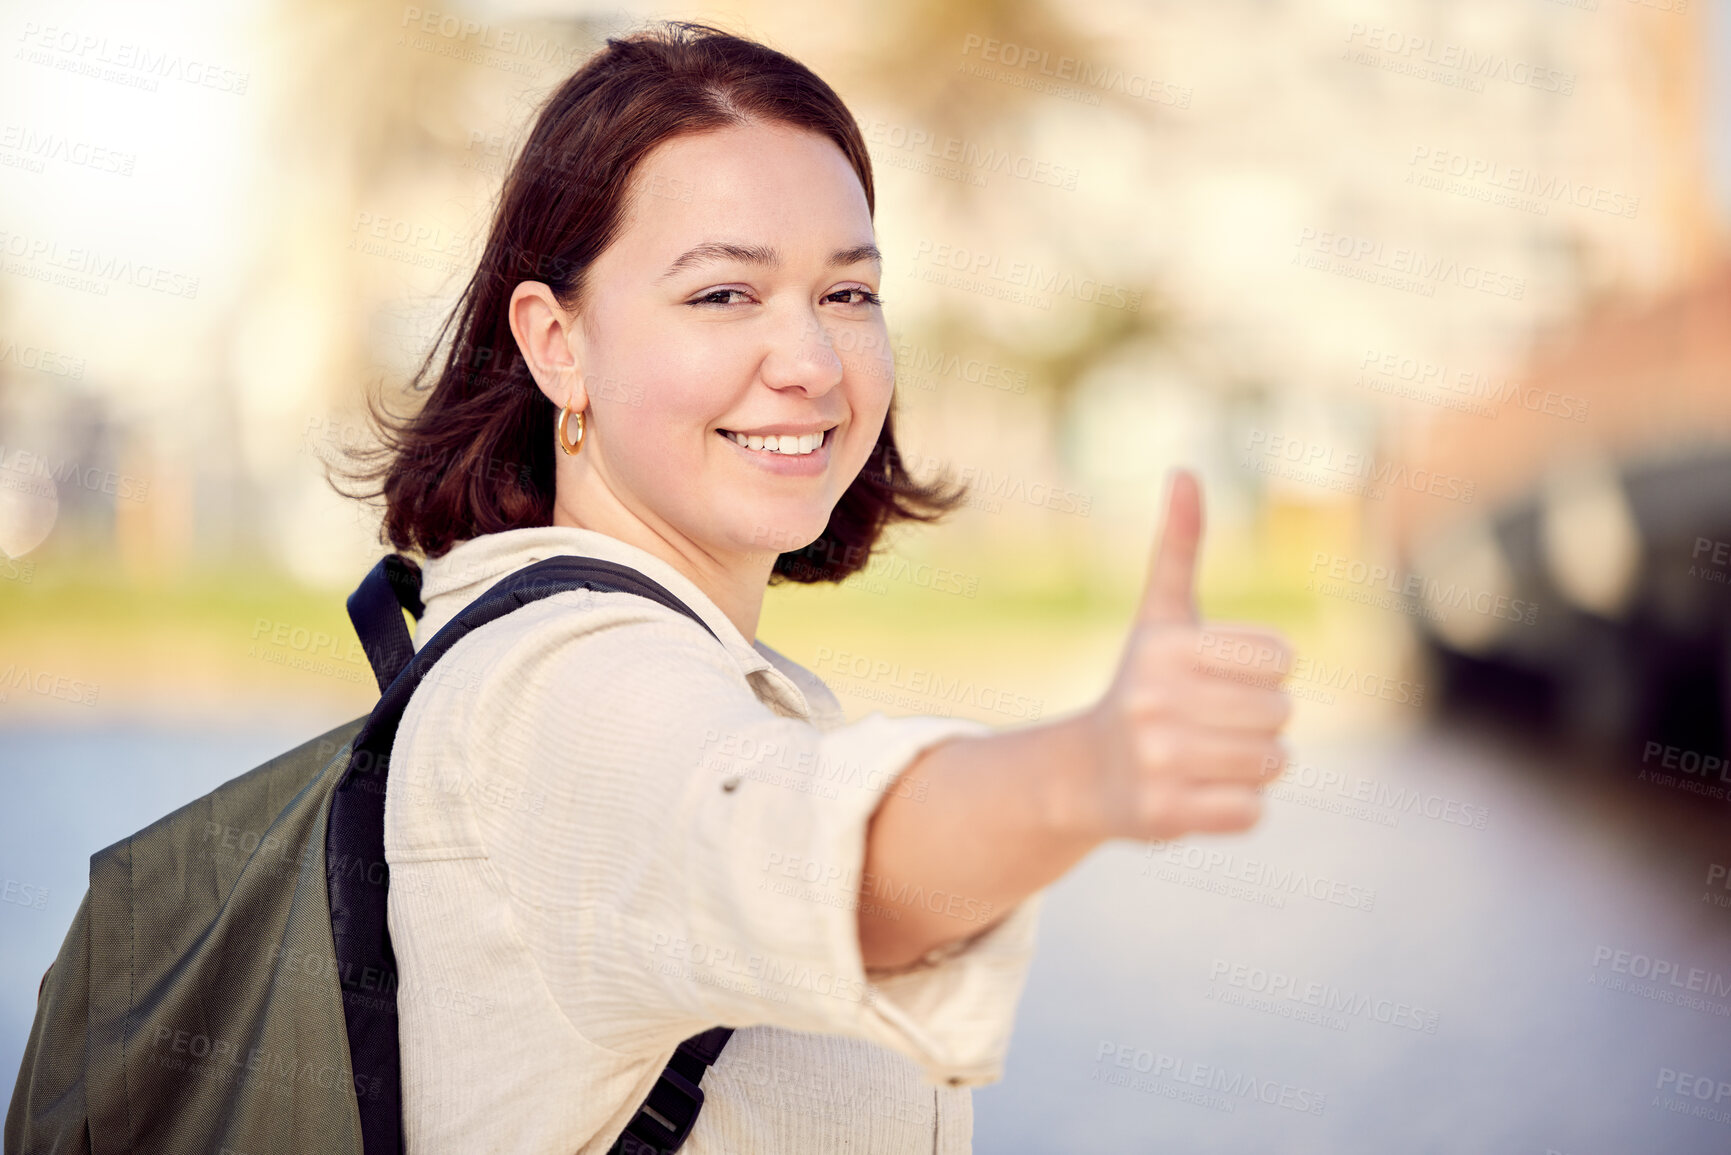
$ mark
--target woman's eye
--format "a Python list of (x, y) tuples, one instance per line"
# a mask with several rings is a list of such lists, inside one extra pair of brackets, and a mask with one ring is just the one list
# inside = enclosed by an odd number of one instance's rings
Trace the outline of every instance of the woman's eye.
[[(865, 289), (857, 288), (848, 288), (831, 293), (827, 299), (834, 300), (839, 297), (851, 298), (837, 303), (856, 306), (864, 305), (877, 306), (882, 304), (882, 298), (877, 294)], [(713, 305), (724, 306), (732, 304), (731, 297), (736, 294), (742, 297), (749, 297), (744, 290), (725, 288), (710, 291), (687, 303), (693, 306)]]
[(715, 298), (725, 298), (732, 294), (744, 295), (744, 291), (730, 288), (726, 289), (717, 289), (703, 295), (688, 304), (695, 306), (708, 304), (723, 305), (731, 303), (725, 299), (719, 300)]

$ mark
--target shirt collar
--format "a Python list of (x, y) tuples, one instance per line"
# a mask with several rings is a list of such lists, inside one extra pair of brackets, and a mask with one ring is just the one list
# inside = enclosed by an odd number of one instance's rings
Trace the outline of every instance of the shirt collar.
[(793, 677), (780, 666), (788, 660), (762, 643), (748, 640), (707, 594), (670, 563), (640, 547), (599, 532), (578, 527), (544, 526), (521, 528), (483, 535), (457, 544), (440, 557), (421, 559), (423, 613), (415, 631), (416, 648), (495, 583), (522, 567), (550, 557), (568, 555), (590, 557), (632, 567), (669, 590), (703, 620), (747, 678), (758, 682), (794, 716), (812, 718), (812, 705)]

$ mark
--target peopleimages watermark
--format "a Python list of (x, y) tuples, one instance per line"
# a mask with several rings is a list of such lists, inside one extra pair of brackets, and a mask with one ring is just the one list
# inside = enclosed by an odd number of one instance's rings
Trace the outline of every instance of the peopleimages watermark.
[[(1196, 1103), (1219, 1110), (1234, 1112), (1238, 1103), (1246, 1100), (1300, 1113), (1323, 1115), (1328, 1097), (1322, 1091), (1233, 1071), (1218, 1064), (1203, 1063), (1124, 1043), (1100, 1041), (1090, 1079), (1171, 1098), (1184, 1098), (1149, 1081), (1158, 1080), (1169, 1084), (1172, 1090), (1199, 1088), (1216, 1094)], [(1137, 1080), (1132, 1073), (1150, 1076), (1149, 1080)]]
[[(468, 133), (464, 157), (452, 163), (457, 167), (497, 176), (506, 173), (508, 165), (515, 165), (519, 173), (538, 184), (554, 186), (565, 195), (580, 192), (589, 193), (613, 188), (619, 183), (617, 177), (599, 173), (583, 163), (576, 152), (553, 143), (529, 140), (513, 158), (510, 143), (503, 134), (474, 129)], [(695, 183), (660, 172), (648, 173), (634, 172), (625, 186), (628, 196), (649, 196), (686, 203), (694, 201), (697, 188)]]
[(1043, 710), (1043, 701), (996, 685), (861, 654), (820, 645), (813, 664), (814, 671), (828, 667), (832, 678), (853, 695), (915, 710), (924, 705), (936, 705), (947, 708), (965, 706), (1022, 720), (1038, 720)]
[(1484, 831), (1488, 822), (1489, 808), (1428, 791), (1406, 786), (1393, 786), (1384, 781), (1303, 762), (1289, 763), (1280, 777), (1264, 786), (1267, 797), (1283, 799), (1396, 828), (1404, 815), (1413, 815), (1443, 824)]
[(1526, 166), (1513, 166), (1456, 151), (1417, 144), (1412, 151), (1405, 183), (1546, 216), (1552, 203), (1568, 203), (1577, 207), (1620, 217), (1635, 218), (1641, 199), (1585, 182), (1577, 182)]
[(466, 267), (465, 260), (470, 239), (467, 233), (364, 211), (357, 211), (346, 248), (359, 252), (447, 273), (459, 272)]
[(1656, 1093), (1651, 1103), (1654, 1108), (1724, 1124), (1731, 1124), (1731, 1080), (1694, 1074), (1662, 1065), (1657, 1072)]
[[(1019, 503), (1060, 513), (1086, 517), (1091, 515), (1092, 495), (1057, 483), (996, 471), (978, 464), (927, 454), (913, 453), (898, 456), (904, 472), (912, 478), (931, 472), (955, 469), (957, 480), (966, 486), (965, 506), (991, 513), (1000, 513), (1007, 504)], [(874, 464), (885, 460), (874, 453)]]
[[(1406, 706), (1422, 707), (1427, 687), (1421, 682), (1364, 669), (1344, 661), (1332, 663), (1325, 657), (1298, 654), (1283, 662), (1275, 662), (1266, 671), (1248, 670), (1225, 672), (1209, 670), (1214, 676), (1271, 689), (1288, 680), (1287, 691), (1295, 699), (1313, 701), (1328, 705), (1336, 703), (1334, 690)], [(1222, 638), (1210, 632), (1204, 632), (1198, 651), (1219, 645)], [(1199, 657), (1191, 667), (1198, 671), (1205, 669)]]
[(0, 901), (34, 910), (45, 910), (51, 893), (47, 888), (7, 878), (0, 887)]
[(558, 38), (497, 26), (454, 13), (426, 10), (418, 6), (404, 6), (396, 45), (512, 73), (535, 76), (550, 67), (566, 69), (576, 66), (585, 50), (581, 45), (566, 44)]
[(921, 390), (930, 391), (936, 389), (938, 377), (947, 377), (983, 387), (1021, 395), (1028, 391), (1029, 371), (977, 357), (967, 357), (901, 340), (894, 345), (898, 384), (906, 382)]
[(1100, 105), (1102, 92), (1117, 92), (1130, 99), (1179, 108), (1189, 108), (1193, 89), (1140, 71), (1133, 71), (1114, 64), (1087, 61), (1067, 54), (1054, 57), (1049, 51), (974, 33), (967, 33), (963, 41), (958, 72), (1090, 105)]
[(1715, 584), (1731, 584), (1731, 541), (1697, 537), (1693, 545), (1688, 575)]
[[(382, 859), (346, 854), (327, 856), (323, 842), (308, 842), (297, 851), (295, 843), (271, 832), (253, 830), (218, 821), (206, 821), (195, 860), (209, 863), (236, 874), (246, 870), (283, 878), (294, 876), (318, 880), (321, 886), (327, 878), (345, 877), (380, 888), (389, 882), (389, 867)], [(412, 882), (402, 877), (388, 884), (425, 896), (432, 892), (425, 876), (417, 875)]]
[(107, 295), (112, 284), (124, 284), (174, 297), (193, 299), (198, 296), (199, 278), (178, 270), (133, 259), (85, 245), (63, 245), (59, 239), (0, 230), (0, 256), (4, 273), (97, 295)]
[(158, 92), (164, 79), (231, 95), (246, 95), (251, 73), (188, 57), (178, 52), (126, 40), (112, 41), (107, 34), (26, 21), (18, 40), (22, 43), (14, 59), (150, 92)]
[(88, 707), (96, 706), (101, 686), (74, 676), (43, 669), (33, 669), (27, 665), (13, 662), (0, 671), (0, 704), (11, 701), (13, 693), (22, 692)]
[(1236, 1005), (1337, 1030), (1347, 1030), (1349, 1019), (1356, 1018), (1419, 1033), (1437, 1034), (1440, 1012), (1400, 1000), (1342, 988), (1332, 983), (1302, 980), (1286, 972), (1215, 957), (1209, 973), (1210, 988), (1206, 998), (1227, 1005)]
[(980, 575), (938, 564), (909, 559), (889, 552), (876, 552), (863, 544), (846, 544), (824, 535), (807, 543), (780, 527), (759, 524), (753, 528), (752, 543), (767, 547), (764, 553), (751, 555), (757, 560), (771, 560), (781, 572), (797, 580), (827, 572), (840, 565), (850, 572), (844, 588), (881, 595), (890, 593), (890, 582), (904, 582), (915, 588), (972, 599), (978, 595)]
[(879, 997), (875, 985), (862, 975), (841, 975), (805, 960), (790, 960), (736, 943), (711, 942), (665, 931), (654, 931), (650, 937), (643, 966), (644, 972), (732, 990), (779, 1004), (787, 1004), (793, 994), (829, 998), (872, 1007)]
[[(372, 682), (372, 672), (365, 648), (357, 637), (329, 633), (292, 622), (278, 622), (269, 618), (256, 618), (246, 652), (248, 658), (347, 682)], [(482, 685), (478, 670), (445, 659), (421, 676), (421, 686), (450, 686), (472, 693)]]
[[(344, 1005), (363, 1005), (392, 1015), (411, 1006), (432, 1006), (443, 1012), (461, 1014), (472, 1018), (491, 1017), (498, 1011), (498, 996), (491, 991), (475, 992), (441, 983), (411, 980), (392, 970), (340, 960), (327, 950), (314, 951), (273, 942), (267, 955), (273, 982), (326, 993), (334, 986), (339, 987)], [(393, 888), (403, 884), (400, 875), (389, 880)], [(431, 894), (431, 885), (423, 885), (416, 893)]]
[(921, 802), (926, 800), (927, 784), (924, 780), (912, 781), (901, 775), (901, 767), (866, 768), (862, 761), (827, 757), (816, 744), (798, 746), (750, 732), (724, 731), (711, 727), (706, 729), (699, 746), (700, 767), (729, 777), (722, 789), (735, 790), (741, 779), (759, 781), (826, 798), (837, 798), (842, 786), (873, 792), (883, 792)]
[(359, 639), (352, 636), (343, 637), (293, 623), (260, 617), (256, 619), (247, 651), (247, 657), (269, 663), (359, 684), (373, 680), (365, 651)]
[(1721, 800), (1731, 796), (1731, 760), (1718, 754), (1706, 753), (1649, 739), (1644, 744), (1637, 780)]
[[(1281, 909), (1290, 894), (1349, 909), (1371, 912), (1377, 895), (1374, 889), (1302, 869), (1243, 856), (1216, 848), (1204, 848), (1173, 840), (1150, 842), (1139, 874)], [(1203, 876), (1218, 873), (1219, 879), (1185, 874), (1181, 871), (1197, 872)]]
[(0, 366), (9, 361), (18, 367), (76, 380), (84, 378), (86, 361), (84, 357), (38, 345), (26, 344), (22, 346), (14, 339), (0, 340)]
[(1575, 75), (1497, 52), (1482, 51), (1451, 42), (1439, 42), (1427, 35), (1411, 34), (1373, 24), (1351, 23), (1342, 59), (1480, 93), (1488, 81), (1499, 81), (1561, 95), (1572, 95), (1576, 81)]
[[(1709, 863), (1707, 869), (1705, 887), (1701, 897), (1703, 902), (1722, 908), (1731, 908), (1731, 876), (1725, 863)], [(1715, 894), (1715, 887), (1720, 893)]]
[(1354, 383), (1374, 391), (1492, 419), (1500, 413), (1494, 406), (1516, 407), (1562, 420), (1585, 422), (1591, 405), (1588, 399), (1550, 389), (1541, 390), (1506, 377), (1499, 381), (1475, 369), (1452, 369), (1445, 363), (1368, 346), (1362, 356), (1359, 375)]
[(798, 854), (769, 851), (761, 868), (766, 877), (757, 884), (760, 889), (846, 910), (859, 910), (897, 922), (905, 909), (918, 908), (950, 918), (985, 925), (995, 920), (994, 903), (940, 888), (929, 888), (903, 880), (899, 884), (872, 872), (818, 860)]
[(1304, 226), (1295, 240), (1290, 264), (1425, 296), (1434, 296), (1438, 284), (1447, 284), (1509, 300), (1523, 300), (1526, 284), (1525, 278), (1452, 257), (1434, 256), (1409, 246), (1389, 246), (1380, 239)]
[(278, 1083), (286, 1091), (298, 1084), (330, 1090), (351, 1085), (357, 1097), (378, 1096), (384, 1087), (382, 1075), (362, 1076), (346, 1066), (320, 1064), (266, 1047), (245, 1045), (200, 1032), (161, 1026), (156, 1026), (147, 1062), (156, 1066), (239, 1085), (267, 1078)]
[(778, 1110), (822, 1120), (827, 1133), (842, 1133), (841, 1129), (855, 1125), (863, 1113), (914, 1125), (929, 1132), (934, 1120), (936, 1101), (929, 1092), (909, 1098), (894, 1094), (873, 1094), (844, 1068), (785, 1065), (780, 1062), (750, 1058), (737, 1051), (729, 1054), (727, 1074), (730, 1084), (747, 1084), (774, 1098)]
[(10, 489), (46, 499), (53, 496), (56, 488), (72, 487), (129, 501), (142, 502), (148, 497), (149, 481), (131, 475), (95, 466), (83, 466), (69, 458), (54, 459), (47, 454), (13, 446), (10, 452), (0, 443), (0, 474), (11, 475), (0, 478), (0, 488)]
[(1138, 312), (1143, 293), (1067, 271), (1050, 270), (1031, 260), (1012, 260), (994, 252), (923, 239), (916, 242), (910, 274), (935, 283), (1048, 309), (1053, 297), (1067, 297), (1077, 302)]
[[(1594, 950), (1589, 984), (1607, 991), (1619, 992), (1719, 1017), (1731, 1017), (1731, 1003), (1720, 1001), (1731, 997), (1731, 974), (1699, 967), (1686, 967), (1678, 961), (1600, 944)], [(1598, 969), (1604, 965), (1610, 973), (1602, 976)]]
[[(533, 467), (526, 462), (473, 453), (465, 449), (443, 453), (407, 457), (399, 461), (395, 475), (405, 481), (432, 484), (459, 477), (468, 477), (481, 482), (529, 487), (533, 480)], [(313, 416), (308, 418), (301, 440), (301, 449), (327, 464), (333, 464), (339, 459), (356, 457), (379, 447), (376, 431), (369, 426)]]
[(1450, 611), (1460, 610), (1522, 625), (1535, 626), (1540, 606), (1532, 601), (1457, 582), (1402, 571), (1398, 567), (1315, 550), (1304, 588), (1324, 595), (1406, 613), (1434, 621), (1445, 621)]
[(1000, 175), (1070, 191), (1075, 190), (1080, 170), (1022, 153), (938, 133), (919, 127), (874, 118), (861, 126), (866, 143), (894, 150), (879, 154), (880, 162), (985, 188), (989, 175)]
[(50, 161), (74, 168), (128, 177), (134, 172), (138, 154), (109, 147), (49, 130), (41, 131), (14, 122), (0, 128), (0, 166), (38, 173), (43, 172)]
[(1348, 450), (1322, 442), (1254, 428), (1248, 434), (1241, 465), (1261, 473), (1360, 496), (1370, 500), (1382, 500), (1390, 487), (1469, 504), (1476, 495), (1476, 482), (1452, 473), (1395, 462), (1361, 450)]

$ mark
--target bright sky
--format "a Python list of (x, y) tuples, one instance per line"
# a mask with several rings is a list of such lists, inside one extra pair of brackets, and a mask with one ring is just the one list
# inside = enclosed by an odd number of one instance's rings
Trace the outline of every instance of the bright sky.
[[(23, 260), (32, 271), (6, 280), (7, 321), (45, 341), (76, 342), (95, 324), (104, 328), (106, 349), (138, 349), (135, 365), (89, 365), (90, 385), (112, 375), (152, 387), (154, 404), (194, 394), (203, 382), (189, 380), (209, 358), (199, 339), (225, 318), (250, 254), (235, 243), (247, 199), (262, 171), (257, 154), (269, 108), (269, 61), (257, 53), (250, 24), (269, 4), (264, 0), (187, 0), (146, 6), (118, 0), (6, 4), (0, 14), (6, 64), (0, 71), (0, 128), (8, 157), (29, 156), (40, 171), (13, 164), (0, 170), (0, 222), (8, 262)], [(131, 262), (146, 283), (109, 282), (107, 292), (31, 292), (29, 277), (79, 275), (110, 261)]]

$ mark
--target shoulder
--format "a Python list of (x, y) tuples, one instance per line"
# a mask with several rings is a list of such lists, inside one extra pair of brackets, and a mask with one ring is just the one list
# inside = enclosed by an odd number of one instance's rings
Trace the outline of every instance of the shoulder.
[(479, 627), (456, 643), (427, 674), (403, 719), (406, 730), (424, 722), (488, 731), (506, 725), (629, 708), (632, 716), (653, 718), (682, 703), (753, 695), (743, 671), (705, 626), (675, 611), (639, 596), (617, 591), (571, 590), (548, 596)]
[(535, 684), (551, 677), (556, 679), (611, 680), (626, 677), (677, 682), (695, 675), (705, 681), (720, 676), (744, 686), (744, 676), (735, 661), (703, 624), (643, 597), (617, 591), (574, 590), (552, 595), (519, 609), (474, 631), (446, 656), (499, 692), (508, 692), (512, 682)]

